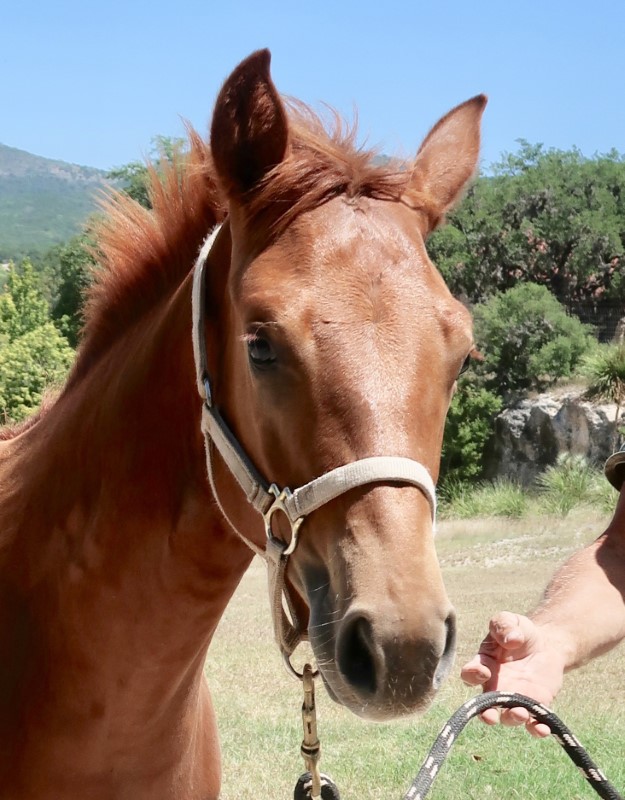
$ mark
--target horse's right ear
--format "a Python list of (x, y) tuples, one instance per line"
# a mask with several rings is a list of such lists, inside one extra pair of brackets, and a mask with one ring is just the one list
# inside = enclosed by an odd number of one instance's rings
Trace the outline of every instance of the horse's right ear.
[(288, 125), (286, 111), (270, 76), (270, 52), (266, 49), (255, 52), (237, 66), (225, 82), (217, 98), (211, 128), (211, 148), (218, 177), (229, 200), (239, 201), (256, 186), (269, 171), (283, 160), (288, 146)]

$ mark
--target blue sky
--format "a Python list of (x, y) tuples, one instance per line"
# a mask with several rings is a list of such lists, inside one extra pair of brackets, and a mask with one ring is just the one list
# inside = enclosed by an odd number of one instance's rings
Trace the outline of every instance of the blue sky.
[(7, 0), (0, 11), (0, 142), (44, 156), (107, 169), (144, 156), (154, 135), (181, 135), (183, 117), (205, 133), (217, 91), (230, 70), (250, 52), (262, 46), (272, 49), (272, 73), (279, 90), (314, 105), (327, 102), (349, 117), (357, 106), (362, 138), (389, 153), (411, 154), (431, 125), (450, 107), (477, 93), (486, 92), (490, 99), (485, 118), (482, 162), (487, 167), (521, 138), (559, 148), (579, 147), (587, 156), (613, 148), (625, 152), (625, 71), (623, 67), (624, 0), (514, 2), (510, 0), (430, 0), (344, 1), (212, 0), (149, 0)]

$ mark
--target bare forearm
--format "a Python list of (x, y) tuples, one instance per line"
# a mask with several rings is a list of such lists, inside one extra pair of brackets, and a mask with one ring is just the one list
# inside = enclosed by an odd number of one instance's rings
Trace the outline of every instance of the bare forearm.
[(561, 649), (565, 662), (565, 669), (572, 669), (609, 650), (625, 638), (625, 488), (621, 492), (614, 517), (605, 533), (596, 541), (570, 558), (556, 574), (547, 588), (544, 600), (531, 617), (544, 630), (550, 634)]

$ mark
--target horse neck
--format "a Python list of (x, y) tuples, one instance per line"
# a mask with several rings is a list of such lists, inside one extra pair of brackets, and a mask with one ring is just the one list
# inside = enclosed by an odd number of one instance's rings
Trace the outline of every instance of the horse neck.
[[(159, 681), (179, 687), (181, 680), (197, 683), (207, 646), (219, 619), (252, 554), (224, 524), (209, 493), (199, 419), (201, 403), (196, 393), (190, 331), (190, 286), (187, 280), (175, 297), (141, 321), (67, 389), (39, 422), (10, 444), (0, 477), (13, 486), (0, 512), (0, 527), (11, 519), (14, 542), (6, 554), (4, 575), (11, 575), (12, 590), (26, 605), (38, 633), (45, 637), (46, 658), (53, 665), (88, 664), (96, 685), (104, 673), (123, 670), (135, 693), (133, 702), (154, 704)], [(80, 684), (89, 692), (89, 683), (81, 673)], [(130, 689), (117, 697), (133, 696)]]

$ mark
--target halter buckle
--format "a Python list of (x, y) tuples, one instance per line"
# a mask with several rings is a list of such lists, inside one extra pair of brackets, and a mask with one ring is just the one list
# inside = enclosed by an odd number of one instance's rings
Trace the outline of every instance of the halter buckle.
[[(292, 493), (288, 487), (280, 490), (276, 484), (271, 484), (268, 491), (275, 499), (267, 511), (263, 513), (263, 517), (267, 539), (275, 543), (278, 543), (284, 546), (281, 555), (284, 557), (291, 555), (295, 549), (297, 544), (299, 530), (304, 520), (303, 515), (292, 521), (286, 502), (292, 497)], [(290, 542), (286, 543), (274, 535), (272, 528), (272, 516), (279, 511), (285, 514), (291, 528), (291, 537)]]

